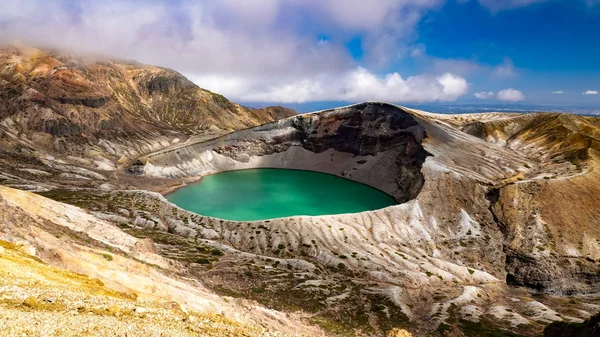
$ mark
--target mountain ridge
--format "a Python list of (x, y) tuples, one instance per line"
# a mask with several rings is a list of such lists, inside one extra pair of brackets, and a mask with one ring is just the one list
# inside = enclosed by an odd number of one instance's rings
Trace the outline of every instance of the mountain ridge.
[[(0, 160), (8, 170), (3, 171), (14, 179), (21, 177), (23, 187), (40, 174), (50, 177), (47, 181), (55, 186), (69, 177), (79, 182), (80, 186), (100, 186), (91, 181), (89, 176), (121, 175), (121, 167), (139, 156), (191, 139), (213, 137), (230, 131), (263, 124), (296, 114), (294, 110), (276, 106), (259, 109), (251, 109), (230, 101), (221, 95), (202, 89), (177, 72), (169, 69), (128, 61), (114, 60), (43, 50), (25, 46), (8, 46), (0, 50)], [(48, 174), (48, 170), (63, 174), (53, 180), (54, 174)], [(46, 167), (41, 173), (36, 167), (40, 165)]]
[(229, 130), (258, 125), (295, 114), (293, 110), (277, 107), (251, 109), (232, 102), (222, 96), (199, 87), (177, 72), (169, 69), (130, 62), (120, 64), (118, 60), (87, 58), (32, 48), (11, 46), (0, 50), (0, 97), (4, 103), (0, 108), (0, 118), (14, 117), (20, 111), (32, 109), (39, 114), (48, 114), (50, 118), (28, 125), (29, 129), (36, 132), (46, 132), (58, 137), (69, 136), (97, 137), (110, 136), (119, 137), (142, 132), (155, 132), (160, 134), (161, 128), (167, 128), (185, 135), (193, 134), (211, 128)]

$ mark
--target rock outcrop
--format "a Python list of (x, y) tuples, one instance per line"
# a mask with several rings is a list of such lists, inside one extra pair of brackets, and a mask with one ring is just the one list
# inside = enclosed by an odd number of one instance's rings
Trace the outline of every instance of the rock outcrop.
[(553, 323), (544, 329), (544, 337), (569, 337), (573, 336), (582, 337), (600, 337), (600, 313), (582, 323), (567, 323), (561, 322)]
[(138, 159), (128, 172), (153, 176), (178, 178), (202, 175), (234, 169), (262, 167), (302, 169), (330, 173), (373, 186), (395, 197), (399, 203), (415, 198), (424, 183), (421, 168), (428, 154), (421, 145), (426, 132), (411, 115), (392, 105), (364, 103), (360, 105), (314, 114), (300, 115), (274, 123), (238, 132), (205, 142), (173, 147)]

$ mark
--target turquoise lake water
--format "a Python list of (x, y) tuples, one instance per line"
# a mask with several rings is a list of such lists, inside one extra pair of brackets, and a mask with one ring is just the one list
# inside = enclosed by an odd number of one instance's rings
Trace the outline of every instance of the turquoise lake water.
[(203, 215), (224, 219), (242, 221), (260, 220), (300, 215), (319, 215), (351, 213), (378, 209), (397, 204), (392, 197), (372, 187), (328, 174), (308, 171), (280, 169), (250, 169), (225, 172), (203, 177), (199, 182), (186, 186), (166, 195), (167, 199), (182, 208)]

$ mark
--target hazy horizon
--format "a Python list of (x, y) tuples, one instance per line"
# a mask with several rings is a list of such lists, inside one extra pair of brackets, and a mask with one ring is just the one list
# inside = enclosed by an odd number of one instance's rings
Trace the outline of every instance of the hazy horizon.
[[(589, 116), (600, 116), (600, 106), (595, 104), (559, 103), (553, 103), (541, 104), (521, 102), (513, 103), (491, 102), (447, 102), (415, 103), (407, 102), (401, 103), (387, 102), (393, 104), (430, 112), (439, 113), (455, 114), (485, 112), (515, 112), (519, 113), (532, 112), (549, 112), (566, 113)], [(319, 101), (321, 102), (297, 103), (281, 103), (281, 104), (270, 102), (237, 102), (243, 105), (253, 108), (261, 108), (273, 105), (280, 105), (294, 109), (299, 113), (307, 113), (324, 110), (361, 103), (362, 101), (349, 102), (339, 101)]]

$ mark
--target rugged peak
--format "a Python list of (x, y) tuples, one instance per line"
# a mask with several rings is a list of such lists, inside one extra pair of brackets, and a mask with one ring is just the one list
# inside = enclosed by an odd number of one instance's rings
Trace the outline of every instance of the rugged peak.
[[(169, 69), (124, 61), (75, 56), (53, 51), (44, 51), (36, 48), (11, 46), (0, 50), (0, 84), (1, 98), (10, 104), (2, 107), (5, 117), (32, 106), (50, 108), (54, 113), (62, 114), (67, 110), (75, 108), (80, 115), (102, 115), (103, 119), (136, 117), (141, 120), (130, 124), (151, 123), (161, 127), (167, 124), (173, 129), (186, 133), (208, 128), (212, 126), (221, 129), (239, 129), (273, 121), (271, 115), (264, 109), (250, 109), (231, 102), (224, 97), (201, 88), (177, 72)], [(89, 125), (87, 129), (94, 133), (99, 125)], [(284, 114), (288, 116), (295, 114), (293, 110), (287, 109)], [(97, 109), (102, 110), (86, 110), (86, 108)]]
[[(171, 72), (164, 71), (150, 76), (143, 76), (139, 83), (140, 89), (146, 89), (150, 95), (155, 94), (166, 94), (174, 91), (191, 89), (196, 86), (186, 78), (178, 74)], [(134, 77), (133, 80), (137, 80), (139, 78)]]

